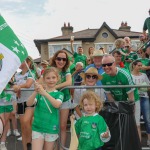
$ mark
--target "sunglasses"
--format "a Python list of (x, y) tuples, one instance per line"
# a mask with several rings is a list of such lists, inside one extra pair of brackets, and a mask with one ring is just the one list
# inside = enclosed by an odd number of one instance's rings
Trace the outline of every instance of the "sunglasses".
[(125, 48), (129, 48), (129, 46), (125, 46)]
[(103, 67), (109, 66), (108, 67), (112, 66), (114, 62), (110, 63), (104, 64), (102, 64), (102, 68)]
[(67, 59), (66, 58), (56, 57), (56, 60), (59, 61), (64, 60), (62, 61), (67, 61)]
[(93, 79), (98, 79), (98, 77), (99, 76), (95, 75), (90, 76), (92, 75), (86, 75), (87, 80), (88, 79), (92, 78)]

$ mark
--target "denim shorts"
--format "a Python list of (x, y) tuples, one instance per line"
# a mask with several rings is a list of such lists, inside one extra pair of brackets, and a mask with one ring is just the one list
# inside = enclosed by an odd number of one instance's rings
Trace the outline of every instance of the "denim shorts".
[(42, 139), (47, 142), (53, 142), (57, 140), (58, 136), (58, 134), (54, 134), (44, 133), (33, 131), (32, 132), (32, 140), (37, 139)]
[(70, 109), (74, 106), (73, 105), (71, 101), (71, 99), (67, 101), (62, 103), (61, 107), (59, 108), (62, 109)]

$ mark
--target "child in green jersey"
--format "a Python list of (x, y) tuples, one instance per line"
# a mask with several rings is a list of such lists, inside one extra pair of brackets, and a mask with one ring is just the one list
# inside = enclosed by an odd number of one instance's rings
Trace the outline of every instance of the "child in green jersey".
[[(61, 106), (63, 99), (64, 96), (62, 92), (58, 91), (57, 91), (55, 87), (59, 79), (59, 75), (56, 68), (52, 67), (45, 70), (43, 74), (43, 80), (45, 84), (45, 88), (44, 90), (43, 86), (38, 83), (35, 83), (35, 89), (33, 93), (29, 98), (27, 102), (27, 106), (31, 106), (34, 104), (36, 104), (34, 112), (34, 118), (32, 124), (32, 150), (51, 150), (54, 148), (54, 144), (57, 138), (58, 138), (59, 126), (59, 109), (57, 109)], [(51, 111), (51, 112), (49, 111), (50, 109)]]
[[(102, 116), (101, 117), (98, 113), (101, 109), (103, 105), (101, 100), (99, 96), (92, 91), (88, 91), (84, 93), (80, 100), (80, 104), (81, 108), (85, 112), (85, 116), (82, 116), (75, 124), (75, 129), (78, 136), (79, 134), (79, 141), (78, 150), (101, 150), (101, 148), (104, 144), (104, 142), (108, 142), (109, 141), (111, 136), (109, 130), (105, 121)], [(71, 116), (70, 119), (74, 119), (74, 116)]]

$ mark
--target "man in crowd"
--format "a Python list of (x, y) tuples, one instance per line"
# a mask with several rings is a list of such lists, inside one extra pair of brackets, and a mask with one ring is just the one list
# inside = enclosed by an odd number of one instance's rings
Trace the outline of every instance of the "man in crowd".
[[(147, 36), (146, 32), (148, 29), (148, 36), (150, 39), (150, 17), (149, 17), (145, 19), (143, 27), (143, 33), (146, 38)], [(149, 16), (150, 14), (150, 8), (148, 12), (149, 12)]]
[(118, 50), (115, 51), (111, 54), (114, 56), (116, 64), (117, 67), (124, 68), (124, 64), (121, 59), (122, 57), (122, 53), (121, 55), (120, 51), (116, 51)]
[(71, 44), (71, 50), (73, 54), (74, 60), (74, 64), (76, 64), (78, 62), (82, 62), (84, 66), (84, 68), (85, 68), (87, 64), (86, 65), (87, 60), (87, 56), (83, 54), (83, 49), (80, 45), (80, 48), (79, 46), (77, 52), (74, 51), (73, 44), (74, 40), (72, 39), (70, 40)]

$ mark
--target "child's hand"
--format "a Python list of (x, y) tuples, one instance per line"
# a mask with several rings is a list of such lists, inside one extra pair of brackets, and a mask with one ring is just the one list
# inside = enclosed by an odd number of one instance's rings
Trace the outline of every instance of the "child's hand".
[(101, 136), (103, 138), (108, 138), (109, 136), (109, 131), (104, 132)]
[(37, 83), (35, 85), (35, 91), (44, 96), (46, 93), (46, 92), (42, 85), (41, 85)]

